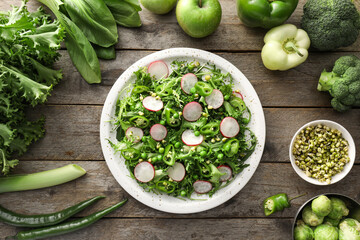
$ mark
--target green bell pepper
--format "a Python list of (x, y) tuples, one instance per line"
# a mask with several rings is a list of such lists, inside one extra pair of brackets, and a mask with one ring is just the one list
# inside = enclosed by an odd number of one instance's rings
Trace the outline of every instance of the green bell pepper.
[(175, 152), (174, 145), (172, 144), (170, 144), (166, 146), (163, 156), (163, 162), (170, 166), (174, 165), (175, 161)]
[(237, 9), (238, 15), (243, 24), (250, 27), (259, 27), (263, 28), (268, 29), (281, 25), (283, 23), (289, 18), (296, 8), (298, 4), (298, 0), (237, 0)]
[(307, 59), (308, 55), (308, 49), (310, 46), (310, 40), (308, 35), (305, 31), (301, 29), (297, 29), (296, 25), (289, 24), (285, 24), (274, 28), (267, 32), (264, 38), (265, 45), (262, 50), (261, 55), (262, 60), (265, 67), (270, 70), (278, 70), (282, 71), (290, 69), (295, 67), (301, 64)]

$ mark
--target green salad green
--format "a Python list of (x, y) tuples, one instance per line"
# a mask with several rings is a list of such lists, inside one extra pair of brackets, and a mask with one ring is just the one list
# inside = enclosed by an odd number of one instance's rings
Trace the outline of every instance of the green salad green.
[[(200, 65), (199, 62), (174, 61), (171, 65), (172, 70), (170, 75), (158, 79), (151, 74), (150, 68), (144, 67), (135, 72), (136, 78), (135, 83), (124, 90), (128, 92), (125, 97), (119, 97), (116, 108), (116, 119), (113, 123), (117, 131), (117, 141), (109, 141), (113, 148), (122, 155), (131, 174), (145, 190), (158, 193), (163, 192), (171, 196), (191, 198), (191, 193), (207, 193), (211, 196), (218, 190), (226, 185), (239, 173), (249, 165), (244, 163), (254, 151), (257, 140), (253, 132), (247, 127), (251, 118), (250, 110), (245, 104), (239, 91), (233, 91), (233, 79), (229, 73), (223, 73), (216, 66), (209, 64)], [(149, 108), (146, 99), (151, 99), (156, 102), (151, 102)], [(209, 95), (212, 101), (214, 106), (209, 105)], [(193, 78), (185, 83), (189, 76)], [(163, 105), (157, 106), (160, 101)], [(153, 173), (149, 170), (153, 169)]]

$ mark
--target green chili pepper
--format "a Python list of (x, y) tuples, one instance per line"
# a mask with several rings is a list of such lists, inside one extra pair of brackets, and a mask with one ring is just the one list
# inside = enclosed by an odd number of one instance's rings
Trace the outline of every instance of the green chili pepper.
[(55, 213), (36, 215), (27, 215), (15, 213), (1, 206), (0, 207), (0, 221), (7, 223), (7, 224), (19, 227), (38, 227), (54, 225), (59, 223), (65, 220), (86, 208), (87, 207), (93, 204), (99, 200), (104, 198), (104, 196), (98, 196), (93, 198), (86, 200), (75, 205)]
[(209, 178), (207, 177), (211, 177), (211, 172), (212, 174), (211, 167), (209, 165), (204, 162), (200, 163), (202, 162), (197, 162), (198, 167), (200, 171), (200, 174), (204, 177)]
[(175, 190), (176, 186), (177, 185), (173, 182), (168, 181), (164, 180), (162, 181), (158, 181), (156, 184), (156, 189), (157, 189), (164, 192), (170, 194), (168, 193), (172, 193)]
[(233, 138), (233, 139), (228, 140), (223, 146), (222, 149), (226, 156), (231, 157), (232, 157), (239, 152), (240, 145), (238, 140)]
[(213, 90), (213, 89), (208, 83), (202, 82), (198, 82), (195, 84), (195, 88), (197, 92), (200, 96), (204, 96), (205, 97), (211, 95), (211, 94)]
[(200, 133), (203, 135), (213, 136), (217, 134), (218, 134), (219, 130), (219, 122), (210, 122), (205, 125), (200, 129)]
[(181, 120), (179, 118), (175, 118), (174, 115), (179, 113), (176, 112), (176, 111), (170, 108), (166, 108), (165, 111), (166, 122), (169, 126), (174, 127), (176, 127), (180, 125), (181, 124)]
[(127, 160), (138, 160), (140, 158), (141, 154), (139, 150), (133, 148), (129, 148), (127, 149), (123, 149), (121, 153), (123, 157)]
[(163, 159), (164, 163), (165, 163), (170, 166), (174, 165), (175, 161), (175, 149), (173, 145), (174, 144), (170, 144), (166, 146), (163, 156)]
[(114, 211), (123, 205), (127, 200), (126, 199), (110, 207), (98, 212), (92, 214), (83, 218), (63, 223), (58, 225), (41, 228), (30, 230), (18, 232), (15, 236), (11, 236), (6, 238), (8, 240), (12, 239), (15, 240), (24, 240), (50, 238), (48, 237), (56, 236), (72, 232), (86, 227), (94, 223), (106, 215)]
[(129, 119), (131, 120), (129, 120), (131, 124), (136, 126), (137, 127), (141, 128), (145, 128), (149, 126), (150, 122), (147, 118), (143, 116), (138, 115), (136, 116), (135, 116), (131, 118)]
[(264, 200), (263, 205), (265, 215), (268, 216), (275, 212), (280, 211), (281, 211), (285, 208), (289, 208), (291, 206), (290, 203), (291, 200), (298, 198), (307, 194), (307, 193), (297, 196), (293, 198), (289, 199), (288, 198), (287, 194), (283, 193), (280, 193), (267, 198)]
[(132, 94), (138, 94), (140, 93), (149, 91), (149, 88), (146, 86), (139, 85), (139, 86), (134, 87), (132, 91)]
[(268, 29), (280, 25), (288, 19), (297, 7), (298, 0), (273, 0), (269, 1), (263, 0), (237, 0), (237, 5), (238, 15), (244, 25), (251, 27), (260, 27)]
[(160, 85), (155, 88), (156, 94), (162, 97), (166, 96), (170, 96), (168, 95), (172, 94), (173, 91), (171, 87), (167, 87), (167, 86), (163, 84), (161, 85)]
[(232, 97), (231, 101), (230, 99), (230, 103), (233, 107), (237, 108), (240, 112), (242, 112), (246, 110), (246, 106), (244, 102), (241, 98), (237, 97)]

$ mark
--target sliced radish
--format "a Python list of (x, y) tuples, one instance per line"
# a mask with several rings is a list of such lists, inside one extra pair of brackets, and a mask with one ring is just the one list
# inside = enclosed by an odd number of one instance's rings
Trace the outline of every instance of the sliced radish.
[(193, 185), (194, 191), (199, 194), (203, 194), (208, 192), (212, 189), (212, 185), (209, 181), (199, 180), (198, 180), (193, 183)]
[(166, 127), (160, 124), (156, 124), (151, 127), (150, 132), (151, 137), (156, 141), (161, 141), (166, 138), (167, 134), (167, 130)]
[(214, 109), (217, 109), (222, 106), (223, 102), (224, 102), (224, 98), (222, 92), (220, 90), (214, 89), (210, 95), (206, 97), (205, 98), (206, 103)]
[(148, 111), (153, 111), (155, 112), (161, 110), (163, 108), (163, 104), (162, 100), (156, 98), (152, 96), (148, 96), (144, 98), (142, 102), (145, 109), (150, 110)]
[(219, 165), (221, 166), (217, 167), (220, 172), (222, 173), (226, 173), (226, 174), (220, 177), (220, 181), (224, 182), (229, 180), (232, 176), (232, 170), (229, 166), (223, 165)]
[(186, 94), (190, 94), (191, 92), (191, 88), (193, 88), (198, 81), (198, 79), (196, 75), (192, 73), (188, 73), (183, 76), (181, 80), (181, 88)]
[(186, 120), (192, 122), (196, 121), (201, 117), (202, 113), (202, 106), (197, 102), (191, 102), (187, 104), (186, 104), (183, 110), (183, 116), (185, 119)]
[(237, 121), (237, 120), (232, 117), (226, 117), (221, 121), (220, 126), (220, 131), (223, 136), (229, 138), (234, 137), (239, 133), (240, 129), (240, 127)]
[(183, 180), (185, 176), (186, 171), (184, 165), (178, 162), (176, 162), (173, 166), (168, 169), (168, 176), (175, 181), (179, 182)]
[(185, 130), (182, 134), (182, 139), (183, 143), (187, 145), (188, 146), (196, 146), (202, 143), (204, 139), (205, 138), (201, 135), (197, 136), (195, 135), (193, 130), (187, 129), (189, 130)]
[(169, 72), (168, 68), (166, 63), (162, 61), (155, 61), (151, 63), (150, 64), (148, 68), (148, 73), (150, 73), (150, 75), (155, 77), (157, 79), (165, 78), (168, 76)]
[(129, 141), (133, 141), (135, 143), (139, 142), (143, 136), (143, 130), (139, 128), (135, 127), (130, 127), (126, 130), (125, 134), (127, 138)]
[(152, 164), (146, 161), (144, 161), (137, 164), (134, 169), (134, 175), (137, 180), (144, 183), (151, 181), (154, 178), (155, 174), (155, 170)]
[(244, 99), (241, 93), (234, 91), (233, 90), (233, 95), (236, 97), (238, 97), (242, 99), (243, 100)]

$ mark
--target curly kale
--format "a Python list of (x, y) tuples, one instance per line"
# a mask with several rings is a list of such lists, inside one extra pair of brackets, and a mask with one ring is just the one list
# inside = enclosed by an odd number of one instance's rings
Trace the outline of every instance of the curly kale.
[(334, 109), (341, 112), (348, 110), (353, 106), (358, 107), (360, 106), (360, 59), (355, 56), (343, 56), (336, 61), (332, 72), (323, 71), (319, 80), (318, 89), (320, 91), (329, 91), (333, 98), (331, 102)]
[(360, 31), (360, 15), (354, 4), (351, 0), (308, 0), (304, 6), (304, 14), (302, 18), (302, 27), (308, 34), (311, 40), (311, 46), (322, 51), (331, 50), (341, 47), (351, 46), (356, 41)]
[(29, 145), (44, 135), (44, 118), (34, 121), (29, 121), (26, 116), (25, 109), (29, 106), (33, 106), (45, 102), (51, 91), (53, 86), (63, 77), (60, 71), (52, 69), (52, 65), (60, 56), (57, 51), (64, 36), (64, 31), (58, 22), (51, 20), (49, 15), (45, 14), (41, 8), (34, 12), (30, 13), (26, 8), (26, 1), (23, 1), (21, 7), (14, 7), (10, 12), (0, 12), (0, 173), (6, 175), (19, 162), (16, 160), (9, 160), (15, 155), (20, 155), (24, 153)]

